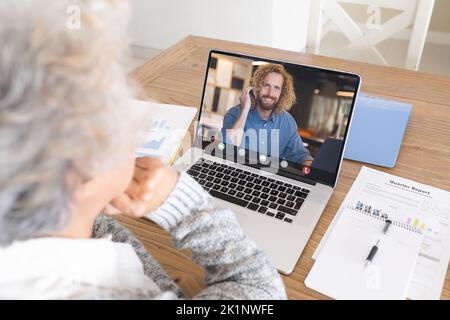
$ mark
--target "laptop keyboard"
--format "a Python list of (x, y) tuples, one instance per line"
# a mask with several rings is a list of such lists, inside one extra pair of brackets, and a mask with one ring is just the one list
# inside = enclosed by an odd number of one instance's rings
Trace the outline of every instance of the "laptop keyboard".
[(186, 172), (200, 183), (212, 196), (238, 205), (254, 211), (288, 223), (292, 223), (293, 219), (297, 214), (308, 195), (310, 190), (293, 185), (223, 164), (201, 158)]

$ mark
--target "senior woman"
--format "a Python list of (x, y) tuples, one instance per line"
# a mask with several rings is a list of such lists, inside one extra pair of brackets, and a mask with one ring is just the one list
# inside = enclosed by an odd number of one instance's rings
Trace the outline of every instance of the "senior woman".
[(122, 1), (55, 1), (3, 0), (0, 7), (0, 298), (64, 298), (87, 299), (95, 298), (168, 299), (187, 298), (133, 235), (104, 212), (149, 218), (171, 233), (175, 247), (192, 250), (193, 260), (204, 268), (206, 288), (193, 298), (202, 299), (242, 298), (271, 299), (286, 298), (284, 286), (278, 273), (262, 252), (243, 233), (231, 211), (215, 209), (213, 199), (190, 177), (165, 166), (155, 159), (134, 159), (133, 151), (139, 143), (143, 116), (126, 103), (133, 92), (120, 65), (124, 50), (127, 9)]

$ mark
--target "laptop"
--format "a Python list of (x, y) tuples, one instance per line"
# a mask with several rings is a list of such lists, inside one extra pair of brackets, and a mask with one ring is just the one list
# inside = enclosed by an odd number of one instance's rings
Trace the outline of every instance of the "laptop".
[[(245, 233), (265, 252), (280, 272), (290, 274), (293, 270), (336, 186), (355, 103), (361, 80), (357, 74), (230, 52), (212, 50), (209, 54), (204, 83), (201, 103), (193, 146), (174, 165), (178, 170), (186, 171), (214, 197), (218, 208), (227, 208), (233, 211)], [(240, 96), (245, 98), (242, 106)]]

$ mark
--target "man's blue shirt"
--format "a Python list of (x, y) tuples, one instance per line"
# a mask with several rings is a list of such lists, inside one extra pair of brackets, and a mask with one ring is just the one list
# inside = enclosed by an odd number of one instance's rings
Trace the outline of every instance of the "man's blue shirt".
[[(301, 138), (298, 133), (297, 125), (293, 117), (287, 111), (280, 114), (273, 112), (268, 120), (263, 120), (255, 107), (249, 111), (244, 128), (244, 137), (240, 147), (266, 154), (300, 164), (307, 160), (313, 160), (308, 150), (303, 145)], [(241, 114), (241, 106), (240, 104), (228, 110), (224, 117), (222, 132), (223, 141), (228, 144), (233, 144), (226, 134), (226, 130), (231, 128)], [(270, 133), (274, 129), (278, 129), (278, 140), (276, 133)], [(252, 133), (249, 129), (253, 129)], [(279, 141), (271, 141), (275, 139)], [(277, 142), (279, 143), (276, 149)]]

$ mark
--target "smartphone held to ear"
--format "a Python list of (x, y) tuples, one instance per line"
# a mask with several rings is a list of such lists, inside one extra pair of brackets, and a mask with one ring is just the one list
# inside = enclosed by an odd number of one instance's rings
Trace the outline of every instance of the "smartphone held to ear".
[(251, 106), (254, 106), (256, 101), (255, 95), (254, 93), (254, 89), (251, 89), (249, 92), (249, 93), (251, 100)]

